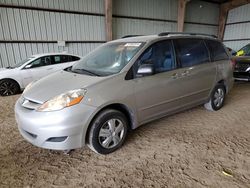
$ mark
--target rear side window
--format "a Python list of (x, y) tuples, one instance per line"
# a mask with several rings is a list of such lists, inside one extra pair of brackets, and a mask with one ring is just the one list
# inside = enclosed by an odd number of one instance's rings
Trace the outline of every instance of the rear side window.
[(189, 67), (205, 63), (209, 62), (209, 58), (208, 51), (203, 40), (201, 39), (176, 39), (175, 41), (175, 45), (176, 49), (177, 57), (181, 65), (181, 67)]
[(223, 46), (220, 42), (211, 40), (207, 40), (206, 42), (209, 50), (210, 52), (211, 57), (212, 61), (214, 61), (225, 60), (229, 58)]
[(54, 58), (53, 64), (58, 64), (62, 62), (61, 60), (61, 56), (59, 55), (55, 55), (57, 56), (53, 56)]

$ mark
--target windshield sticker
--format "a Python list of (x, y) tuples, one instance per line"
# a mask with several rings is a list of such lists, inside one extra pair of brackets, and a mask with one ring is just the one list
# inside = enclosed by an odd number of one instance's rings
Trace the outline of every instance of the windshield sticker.
[(125, 47), (138, 47), (142, 44), (140, 43), (127, 43), (126, 42)]

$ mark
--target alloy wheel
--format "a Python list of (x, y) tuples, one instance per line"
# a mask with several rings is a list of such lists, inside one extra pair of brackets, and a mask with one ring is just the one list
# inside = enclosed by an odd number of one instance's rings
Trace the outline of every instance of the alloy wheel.
[(124, 136), (124, 132), (125, 130), (124, 125), (122, 121), (118, 119), (111, 119), (102, 125), (102, 126), (99, 132), (99, 142), (101, 146), (108, 149), (113, 148), (119, 144), (122, 140)]

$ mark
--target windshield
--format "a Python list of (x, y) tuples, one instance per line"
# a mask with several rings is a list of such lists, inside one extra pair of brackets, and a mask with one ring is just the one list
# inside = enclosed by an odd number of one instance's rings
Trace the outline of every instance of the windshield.
[(237, 56), (249, 56), (250, 54), (250, 44), (247, 45), (242, 48), (237, 52)]
[(144, 43), (134, 43), (118, 42), (120, 43), (115, 43), (105, 44), (101, 46), (83, 58), (80, 62), (73, 65), (71, 69), (72, 72), (86, 74), (90, 74), (96, 76), (106, 76), (118, 73), (119, 72), (123, 69), (134, 56), (142, 47)]
[(33, 59), (33, 57), (29, 57), (31, 58), (28, 58), (10, 67), (11, 68), (17, 68), (21, 66), (32, 59)]

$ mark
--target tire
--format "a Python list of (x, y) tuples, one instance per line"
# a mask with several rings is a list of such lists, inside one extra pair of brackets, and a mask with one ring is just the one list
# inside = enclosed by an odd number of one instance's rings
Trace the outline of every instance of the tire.
[(216, 85), (211, 94), (209, 102), (205, 104), (204, 105), (206, 109), (212, 111), (216, 111), (222, 108), (224, 104), (226, 93), (225, 88), (223, 84), (220, 84)]
[(6, 96), (18, 94), (20, 92), (20, 88), (17, 82), (13, 80), (8, 79), (4, 79), (0, 81), (0, 95), (2, 96)]
[(90, 149), (99, 154), (108, 154), (113, 152), (122, 146), (125, 140), (127, 134), (128, 128), (128, 121), (126, 117), (122, 112), (115, 110), (111, 109), (107, 109), (107, 110), (102, 111), (94, 120), (90, 126), (91, 126), (88, 134), (88, 145)]

